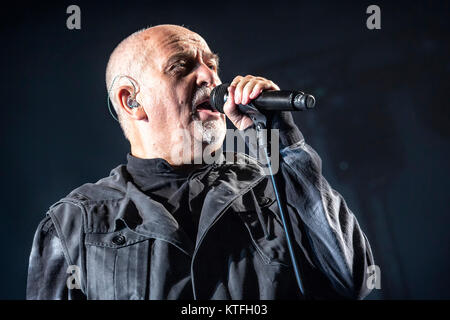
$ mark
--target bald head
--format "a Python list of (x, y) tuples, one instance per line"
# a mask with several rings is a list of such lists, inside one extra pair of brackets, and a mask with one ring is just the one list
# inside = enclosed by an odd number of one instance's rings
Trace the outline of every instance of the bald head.
[(106, 70), (106, 85), (109, 90), (115, 77), (122, 75), (126, 75), (134, 79), (138, 82), (142, 79), (142, 75), (147, 67), (155, 67), (155, 59), (159, 58), (153, 53), (158, 53), (160, 48), (163, 47), (171, 42), (175, 42), (183, 37), (188, 37), (199, 42), (205, 41), (199, 35), (182, 26), (172, 25), (160, 25), (138, 31), (132, 34), (125, 39), (115, 48), (110, 57)]

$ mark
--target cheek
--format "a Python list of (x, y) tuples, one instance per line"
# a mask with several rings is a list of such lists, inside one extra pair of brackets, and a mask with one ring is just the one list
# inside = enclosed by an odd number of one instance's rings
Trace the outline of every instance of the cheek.
[(171, 129), (176, 128), (186, 128), (191, 121), (191, 101), (192, 97), (190, 95), (191, 91), (188, 79), (182, 83), (171, 81), (161, 81), (158, 87), (160, 90), (148, 94), (149, 106), (148, 110), (149, 121), (155, 127), (166, 132)]
[(177, 105), (174, 111), (175, 113), (173, 116), (175, 121), (176, 118), (180, 123), (180, 125), (185, 126), (187, 126), (191, 121), (192, 123), (192, 118), (191, 101), (185, 98), (180, 98), (177, 103)]
[(183, 98), (181, 98), (178, 102), (177, 107), (177, 111), (182, 118), (188, 115), (190, 115), (190, 103)]
[(164, 95), (160, 94), (156, 99), (151, 99), (152, 101), (148, 108), (149, 112), (149, 117), (153, 117), (155, 121), (159, 121), (162, 125), (175, 116), (178, 108), (178, 104), (175, 98), (167, 94)]

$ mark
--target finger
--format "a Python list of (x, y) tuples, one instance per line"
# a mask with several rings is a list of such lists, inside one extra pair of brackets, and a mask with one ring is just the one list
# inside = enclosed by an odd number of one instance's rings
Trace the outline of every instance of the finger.
[(235, 92), (235, 88), (234, 86), (230, 86), (226, 89), (228, 89), (228, 97), (226, 103), (233, 104), (234, 104)]
[(254, 99), (258, 97), (264, 89), (265, 90), (280, 90), (278, 86), (271, 81), (269, 80), (264, 80), (266, 81), (261, 81), (255, 84), (255, 85), (252, 89), (252, 91), (249, 96), (250, 99)]
[(247, 104), (249, 103), (251, 99), (250, 95), (253, 91), (254, 87), (260, 83), (261, 83), (261, 81), (254, 78), (254, 79), (246, 83), (245, 87), (243, 88), (242, 97), (241, 102), (242, 100), (242, 104)]
[(236, 93), (235, 95), (235, 90), (237, 86), (242, 79), (244, 79), (244, 77), (240, 76), (236, 76), (230, 84), (228, 88), (229, 93), (231, 88), (232, 90), (232, 98), (230, 95), (229, 98), (230, 100), (231, 98), (234, 104), (235, 102), (236, 97), (235, 99)]
[(245, 86), (252, 78), (251, 76), (247, 76), (243, 78), (237, 83), (235, 93), (235, 102), (236, 104), (240, 104), (242, 101), (243, 89)]
[(234, 95), (235, 87), (229, 86), (228, 91), (228, 99), (223, 108), (226, 115), (236, 128), (240, 130), (243, 130), (252, 125), (253, 121), (246, 115), (241, 113), (238, 108), (234, 101)]
[(236, 76), (230, 84), (229, 86), (232, 87), (236, 87), (236, 86), (243, 77), (241, 76)]
[(280, 89), (273, 81), (266, 79), (263, 78), (263, 81), (261, 81), (262, 85), (263, 85), (262, 89), (265, 90), (280, 90)]
[(226, 102), (224, 105), (223, 109), (225, 113), (228, 117), (236, 115), (237, 107), (234, 100), (235, 100), (235, 87), (229, 86), (228, 89), (228, 97)]
[(273, 82), (269, 80), (270, 89), (275, 90), (280, 90), (279, 86)]
[(265, 88), (264, 83), (259, 82), (253, 87), (252, 91), (249, 96), (252, 99), (254, 99), (258, 97)]

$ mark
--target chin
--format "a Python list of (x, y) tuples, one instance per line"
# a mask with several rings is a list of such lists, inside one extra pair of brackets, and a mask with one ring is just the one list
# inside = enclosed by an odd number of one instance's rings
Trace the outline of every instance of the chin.
[(222, 144), (225, 137), (226, 129), (226, 122), (218, 119), (217, 120), (199, 121), (194, 121), (194, 139), (208, 145), (213, 144)]
[(222, 148), (223, 143), (225, 138), (226, 130), (226, 128), (216, 128), (213, 130), (204, 130), (203, 133), (201, 142), (202, 144), (202, 156), (205, 157), (209, 157), (209, 155), (213, 153)]

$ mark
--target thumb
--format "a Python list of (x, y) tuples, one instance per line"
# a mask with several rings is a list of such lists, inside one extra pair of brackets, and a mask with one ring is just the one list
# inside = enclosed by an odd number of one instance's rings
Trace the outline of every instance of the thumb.
[(226, 115), (237, 129), (243, 130), (252, 125), (253, 121), (247, 116), (239, 111), (238, 107), (235, 102), (235, 87), (229, 86), (228, 89), (228, 98), (225, 104), (223, 109)]

